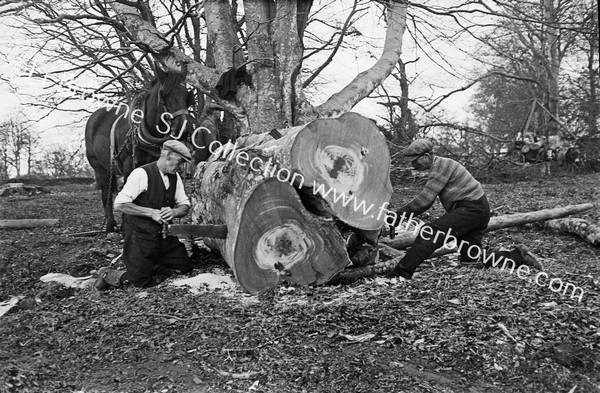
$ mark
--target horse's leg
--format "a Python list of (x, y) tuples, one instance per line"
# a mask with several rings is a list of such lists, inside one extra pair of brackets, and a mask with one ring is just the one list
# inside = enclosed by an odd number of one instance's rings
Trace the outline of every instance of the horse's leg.
[[(101, 197), (105, 213), (106, 225), (106, 232), (114, 232), (116, 229), (116, 222), (114, 218), (113, 211), (113, 207), (112, 190), (108, 187), (114, 188), (114, 184), (111, 185), (110, 177), (111, 175), (109, 171), (103, 170), (96, 172), (96, 176), (97, 182), (100, 186), (101, 190)], [(114, 175), (113, 177), (113, 184), (114, 182)]]

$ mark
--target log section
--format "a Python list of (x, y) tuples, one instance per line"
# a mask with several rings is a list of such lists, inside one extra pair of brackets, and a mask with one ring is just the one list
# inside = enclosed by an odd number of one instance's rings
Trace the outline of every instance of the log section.
[(59, 219), (17, 219), (13, 220), (0, 220), (0, 229), (20, 229), (42, 227), (56, 227), (60, 225)]
[(276, 133), (265, 133), (251, 136), (239, 142), (237, 146), (264, 157), (267, 162), (265, 175), (281, 179), (293, 178), (292, 184), (299, 190), (303, 202), (309, 210), (317, 214), (335, 217), (349, 226), (366, 231), (378, 230), (383, 226), (386, 214), (380, 208), (387, 206), (393, 192), (389, 176), (390, 168), (390, 156), (384, 137), (373, 122), (356, 113), (348, 112), (337, 118), (318, 119), (305, 125), (280, 130)]
[(249, 292), (258, 292), (277, 285), (283, 280), (303, 285), (325, 283), (350, 263), (343, 239), (332, 220), (315, 216), (305, 209), (293, 187), (288, 183), (264, 175), (245, 166), (238, 165), (235, 161), (212, 161), (201, 163), (196, 172), (192, 218), (195, 223), (226, 224), (228, 231), (226, 239), (213, 239), (213, 243), (218, 246), (224, 259), (232, 269), (236, 278), (242, 287)]

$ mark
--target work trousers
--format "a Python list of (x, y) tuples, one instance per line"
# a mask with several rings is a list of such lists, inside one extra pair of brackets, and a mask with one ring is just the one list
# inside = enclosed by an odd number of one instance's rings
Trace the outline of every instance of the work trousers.
[(163, 240), (162, 234), (154, 235), (130, 227), (125, 230), (124, 243), (123, 260), (127, 269), (121, 279), (121, 283), (129, 282), (137, 287), (146, 287), (154, 284), (154, 276), (158, 274), (168, 274), (176, 271), (182, 273), (188, 273), (193, 269), (185, 247), (176, 236), (168, 236)]
[[(413, 245), (395, 268), (394, 273), (406, 278), (411, 278), (418, 266), (438, 249), (455, 238), (458, 246), (463, 242), (460, 252), (462, 261), (476, 261), (481, 253), (481, 246), (484, 231), (487, 227), (490, 217), (490, 210), (486, 195), (475, 201), (459, 201), (452, 206), (451, 210), (430, 224), (426, 224), (429, 228), (422, 227)], [(478, 249), (472, 246), (480, 247)]]

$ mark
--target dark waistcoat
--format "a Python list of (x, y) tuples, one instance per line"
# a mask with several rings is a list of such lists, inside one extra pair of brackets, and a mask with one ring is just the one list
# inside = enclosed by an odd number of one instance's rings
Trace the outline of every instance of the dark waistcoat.
[[(156, 162), (152, 162), (141, 167), (146, 173), (148, 178), (148, 185), (147, 190), (141, 193), (133, 202), (135, 205), (156, 209), (163, 207), (168, 207), (173, 208), (175, 205), (175, 192), (177, 184), (177, 178), (175, 174), (167, 174), (169, 181), (169, 188), (166, 189)], [(162, 230), (162, 225), (148, 217), (135, 216), (127, 214), (126, 217), (128, 224), (132, 226), (134, 230), (140, 230), (157, 236)]]

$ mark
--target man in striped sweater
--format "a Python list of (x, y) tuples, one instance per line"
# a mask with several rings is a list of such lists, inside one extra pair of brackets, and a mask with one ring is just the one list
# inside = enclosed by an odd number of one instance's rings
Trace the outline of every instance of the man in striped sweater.
[(509, 259), (514, 266), (527, 265), (539, 270), (543, 270), (536, 257), (522, 245), (517, 245), (512, 251), (496, 251), (494, 257), (481, 262), (483, 251), (481, 245), (483, 234), (490, 220), (490, 207), (480, 183), (459, 163), (449, 158), (437, 157), (433, 154), (433, 144), (425, 139), (417, 139), (402, 152), (405, 158), (410, 161), (416, 170), (429, 170), (429, 177), (423, 189), (412, 201), (398, 209), (394, 225), (397, 226), (406, 220), (410, 222), (413, 216), (418, 215), (429, 209), (438, 196), (447, 213), (430, 224), (421, 227), (415, 242), (391, 273), (395, 276), (410, 279), (419, 265), (439, 248), (455, 240), (460, 255), (461, 263), (464, 266), (483, 267), (495, 267), (493, 260), (500, 261), (499, 257)]
[[(409, 145), (403, 152), (404, 157), (411, 162), (416, 170), (430, 170), (428, 180), (423, 190), (412, 200), (397, 211), (396, 227), (402, 222), (428, 210), (438, 196), (446, 213), (428, 225), (422, 227), (413, 245), (395, 268), (392, 275), (410, 279), (419, 265), (432, 255), (434, 251), (455, 239), (461, 255), (461, 264), (468, 266), (484, 267), (480, 261), (482, 238), (490, 218), (490, 208), (481, 184), (459, 163), (449, 158), (434, 156), (432, 143), (425, 139), (418, 139)], [(523, 260), (516, 263), (528, 263)]]

